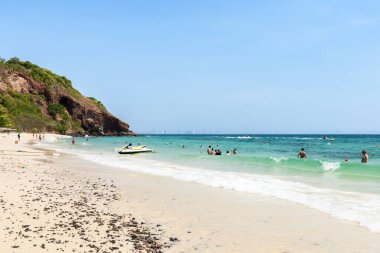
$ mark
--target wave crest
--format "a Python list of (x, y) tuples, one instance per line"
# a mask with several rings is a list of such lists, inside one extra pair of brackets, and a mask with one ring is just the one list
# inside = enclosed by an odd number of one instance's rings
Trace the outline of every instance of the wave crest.
[(252, 139), (252, 137), (250, 136), (238, 136), (234, 137), (230, 136), (228, 136), (224, 138), (231, 139)]
[(340, 162), (332, 162), (320, 161), (322, 164), (324, 171), (334, 171), (340, 168)]

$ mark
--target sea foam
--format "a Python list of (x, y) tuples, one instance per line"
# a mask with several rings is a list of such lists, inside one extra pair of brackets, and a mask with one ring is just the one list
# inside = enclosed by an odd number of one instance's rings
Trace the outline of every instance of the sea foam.
[(332, 162), (320, 161), (322, 164), (324, 170), (327, 171), (333, 171), (340, 168), (340, 162)]
[(281, 161), (285, 161), (289, 159), (290, 158), (280, 157), (270, 157), (271, 160), (277, 163), (280, 163)]

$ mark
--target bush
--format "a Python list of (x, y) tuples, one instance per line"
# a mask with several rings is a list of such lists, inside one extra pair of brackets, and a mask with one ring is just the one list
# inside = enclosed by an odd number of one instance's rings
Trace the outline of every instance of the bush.
[(4, 108), (4, 107), (0, 105), (0, 127), (10, 127), (12, 126), (11, 119), (10, 119), (8, 114), (6, 108)]
[(80, 133), (80, 134), (84, 132), (84, 131), (80, 123), (81, 122), (76, 121), (72, 120), (74, 121), (71, 121), (71, 128), (74, 132), (79, 133)]
[(16, 128), (20, 128), (24, 131), (31, 131), (35, 128), (42, 130), (45, 129), (48, 124), (52, 121), (45, 117), (40, 117), (42, 116), (26, 113), (21, 113), (21, 114), (14, 118), (14, 124)]
[(18, 115), (22, 112), (25, 112), (30, 113), (36, 115), (41, 115), (41, 113), (40, 109), (33, 101), (30, 94), (21, 94), (10, 90), (9, 92), (8, 90), (9, 96), (8, 94), (4, 95), (0, 95), (0, 104), (7, 108), (9, 113), (13, 115)]
[(60, 123), (58, 125), (57, 123), (56, 130), (56, 131), (60, 133), (61, 134), (65, 134), (68, 129), (67, 126), (63, 125), (65, 124)]
[(9, 90), (8, 93), (10, 94), (0, 95), (0, 106), (1, 110), (0, 115), (0, 125), (7, 127), (13, 127), (22, 129), (25, 131), (29, 131), (35, 128), (42, 130), (49, 126), (53, 124), (51, 119), (42, 114), (41, 110), (38, 106), (34, 101), (32, 95), (28, 94), (21, 94), (14, 91)]
[(63, 115), (61, 114), (65, 113), (65, 107), (63, 105), (56, 103), (54, 104), (50, 104), (48, 107), (48, 111), (50, 115), (55, 116), (57, 114)]

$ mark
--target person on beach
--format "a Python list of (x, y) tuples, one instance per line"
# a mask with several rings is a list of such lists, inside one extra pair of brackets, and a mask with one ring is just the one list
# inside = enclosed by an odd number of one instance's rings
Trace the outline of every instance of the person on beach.
[(304, 148), (301, 148), (301, 151), (299, 152), (297, 157), (303, 159), (307, 159), (307, 156), (304, 150)]
[(18, 140), (20, 143), (20, 133), (18, 133)]
[(234, 154), (232, 155), (236, 155), (237, 154), (237, 150), (238, 149), (234, 148), (232, 153)]
[(367, 150), (362, 150), (362, 156), (361, 163), (368, 163), (368, 155), (366, 151)]

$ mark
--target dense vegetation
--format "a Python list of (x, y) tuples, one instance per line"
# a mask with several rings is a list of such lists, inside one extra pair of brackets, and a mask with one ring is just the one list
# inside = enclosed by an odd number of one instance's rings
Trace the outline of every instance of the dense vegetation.
[(0, 120), (0, 126), (5, 127), (15, 127), (21, 130), (31, 131), (35, 131), (38, 129), (45, 129), (48, 131), (54, 130), (54, 124), (53, 120), (49, 118), (42, 114), (40, 108), (34, 103), (34, 99), (31, 95), (27, 94), (20, 94), (16, 92), (10, 91), (6, 94), (0, 94), (0, 108), (2, 108), (0, 118), (3, 118), (2, 123)]
[(0, 127), (7, 127), (16, 128), (22, 131), (32, 131), (36, 132), (41, 131), (54, 131), (64, 133), (69, 130), (76, 133), (84, 132), (80, 122), (73, 119), (63, 104), (51, 102), (48, 96), (50, 90), (62, 89), (71, 96), (81, 101), (85, 99), (100, 109), (105, 110), (104, 104), (94, 98), (84, 98), (72, 85), (70, 80), (63, 76), (60, 76), (47, 69), (38, 66), (28, 61), (22, 61), (17, 58), (12, 58), (7, 61), (0, 57), (0, 82), (6, 83), (9, 82), (8, 76), (10, 72), (21, 73), (39, 83), (43, 83), (47, 90), (41, 94), (37, 92), (25, 93), (20, 93), (10, 89), (3, 91), (0, 88)]

